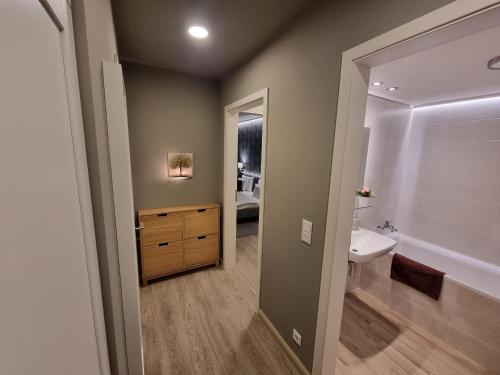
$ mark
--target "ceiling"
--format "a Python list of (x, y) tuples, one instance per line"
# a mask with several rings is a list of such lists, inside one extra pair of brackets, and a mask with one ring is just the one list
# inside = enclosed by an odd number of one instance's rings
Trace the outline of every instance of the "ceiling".
[[(246, 61), (292, 23), (314, 0), (170, 0), (166, 1), (156, 0), (113, 0), (113, 7), (120, 59), (132, 61), (182, 72), (215, 78), (221, 78)], [(209, 37), (205, 39), (193, 39), (187, 33), (187, 28), (194, 24), (201, 25), (209, 29)]]
[[(498, 26), (404, 57), (371, 69), (370, 82), (380, 81), (385, 82), (383, 86), (370, 86), (369, 93), (378, 96), (415, 106), (467, 98), (500, 94), (500, 70), (490, 70), (486, 68), (488, 60), (500, 54), (500, 26)], [(385, 89), (395, 85), (399, 90), (390, 93)]]

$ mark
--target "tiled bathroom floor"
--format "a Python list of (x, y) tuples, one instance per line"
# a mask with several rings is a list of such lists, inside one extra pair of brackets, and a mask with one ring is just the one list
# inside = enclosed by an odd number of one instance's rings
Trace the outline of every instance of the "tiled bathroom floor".
[(439, 339), (435, 338), (360, 290), (356, 290), (346, 296), (344, 305), (340, 343), (337, 361), (337, 375), (382, 375), (397, 374), (466, 375), (490, 374), (487, 370), (453, 349)]

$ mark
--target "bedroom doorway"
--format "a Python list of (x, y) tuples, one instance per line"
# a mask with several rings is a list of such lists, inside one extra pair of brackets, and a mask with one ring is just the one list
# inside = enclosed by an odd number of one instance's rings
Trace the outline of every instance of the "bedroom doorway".
[(237, 206), (236, 210), (237, 220), (237, 240), (247, 236), (251, 239), (245, 239), (251, 246), (251, 242), (257, 242), (259, 217), (260, 194), (262, 136), (262, 105), (259, 105), (239, 113), (238, 118), (238, 136), (237, 167)]
[(262, 246), (265, 181), (267, 123), (267, 110), (268, 90), (264, 89), (225, 107), (224, 177), (223, 224), (223, 264), (226, 269), (237, 267), (241, 268), (241, 272), (245, 273), (249, 282), (256, 295), (257, 307), (260, 299), (260, 273)]

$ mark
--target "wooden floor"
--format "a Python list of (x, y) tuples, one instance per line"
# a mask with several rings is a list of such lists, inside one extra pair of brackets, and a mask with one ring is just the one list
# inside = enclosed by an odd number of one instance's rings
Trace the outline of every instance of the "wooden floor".
[[(257, 235), (237, 238), (237, 266), (231, 270), (209, 268), (174, 277), (162, 279), (141, 290), (141, 304), (145, 367), (145, 375), (229, 375), (299, 375), (299, 373), (262, 322), (256, 313), (256, 281)], [(468, 359), (410, 323), (380, 303), (360, 291), (346, 296), (337, 364), (337, 375), (384, 375), (399, 374), (459, 375), (488, 374), (485, 370)]]
[(370, 297), (360, 290), (346, 296), (343, 313), (340, 344), (337, 360), (336, 375), (354, 374), (361, 375), (416, 374), (448, 375), (466, 375), (487, 374), (489, 373), (477, 364), (411, 323), (379, 302)]
[(257, 235), (241, 237), (237, 241), (237, 265), (234, 269), (228, 270), (209, 268), (153, 282), (147, 287), (141, 289), (141, 304), (145, 368), (145, 375), (220, 375), (229, 374), (234, 375), (287, 374), (296, 375), (300, 374), (256, 313)]

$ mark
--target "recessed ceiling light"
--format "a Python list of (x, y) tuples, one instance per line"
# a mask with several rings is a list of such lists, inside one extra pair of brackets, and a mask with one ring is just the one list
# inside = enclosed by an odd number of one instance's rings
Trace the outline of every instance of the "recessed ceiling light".
[(488, 69), (495, 70), (500, 70), (500, 55), (489, 60), (487, 65), (488, 67)]
[(374, 86), (380, 86), (384, 84), (384, 83), (380, 81), (376, 81), (371, 84)]
[(191, 26), (190, 28), (189, 26), (188, 32), (192, 37), (200, 39), (204, 39), (204, 38), (208, 37), (208, 30), (205, 28), (201, 26)]
[(385, 89), (388, 91), (392, 91), (390, 92), (398, 90), (398, 87), (392, 87)]

